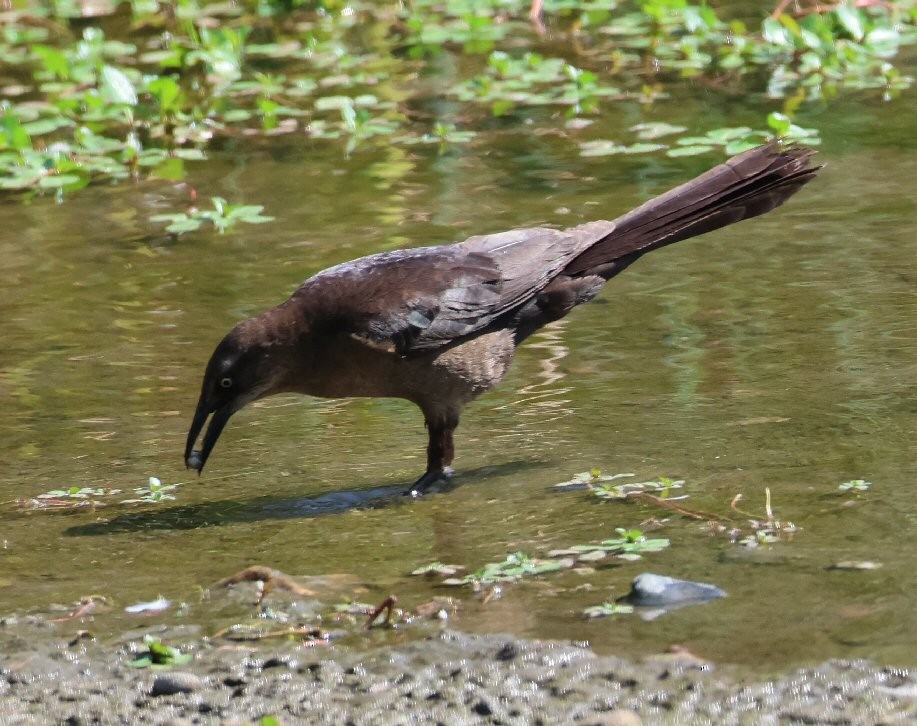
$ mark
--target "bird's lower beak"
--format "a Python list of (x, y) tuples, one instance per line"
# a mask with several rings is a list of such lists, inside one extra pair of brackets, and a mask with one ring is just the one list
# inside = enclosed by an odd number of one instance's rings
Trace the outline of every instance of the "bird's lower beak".
[[(187, 438), (185, 453), (185, 463), (187, 468), (194, 469), (200, 474), (225, 425), (236, 409), (228, 405), (212, 410), (202, 398), (198, 405)], [(193, 450), (198, 437), (211, 413), (213, 414), (208, 428), (204, 438), (201, 450)]]

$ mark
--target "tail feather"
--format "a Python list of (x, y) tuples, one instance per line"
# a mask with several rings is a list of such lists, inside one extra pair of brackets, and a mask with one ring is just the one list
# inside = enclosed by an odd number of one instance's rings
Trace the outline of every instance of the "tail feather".
[(743, 153), (656, 198), (615, 220), (610, 231), (568, 264), (562, 273), (567, 275), (598, 274), (608, 279), (646, 252), (765, 213), (779, 206), (813, 178), (821, 167), (808, 165), (813, 151), (803, 147), (782, 147), (777, 143), (771, 143)]

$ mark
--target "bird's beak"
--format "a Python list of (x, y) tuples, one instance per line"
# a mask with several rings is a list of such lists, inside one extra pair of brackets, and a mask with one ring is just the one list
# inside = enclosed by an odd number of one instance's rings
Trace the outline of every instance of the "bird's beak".
[[(200, 474), (208, 458), (222, 431), (229, 419), (237, 409), (230, 404), (214, 409), (210, 406), (203, 396), (198, 404), (187, 438), (185, 453), (185, 463), (187, 468), (194, 469)], [(213, 414), (200, 451), (194, 450), (194, 446), (201, 431), (208, 417)]]

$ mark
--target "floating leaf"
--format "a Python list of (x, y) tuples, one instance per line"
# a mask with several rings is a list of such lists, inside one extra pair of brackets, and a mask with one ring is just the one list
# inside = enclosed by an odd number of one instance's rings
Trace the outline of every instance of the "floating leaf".
[(671, 148), (665, 154), (670, 157), (679, 157), (694, 156), (711, 152), (715, 147), (708, 145), (690, 145)]
[(452, 575), (461, 570), (466, 569), (460, 565), (450, 565), (436, 561), (420, 567), (411, 572), (412, 575), (425, 575), (429, 574), (448, 575)]
[(613, 141), (607, 140), (594, 140), (580, 143), (580, 156), (593, 157), (618, 154), (624, 152), (625, 147)]
[(44, 188), (54, 188), (77, 187), (88, 185), (88, 179), (85, 175), (73, 174), (58, 174), (43, 177), (38, 181), (38, 186)]
[(650, 140), (669, 135), (680, 133), (686, 130), (686, 127), (671, 124), (664, 122), (655, 122), (651, 123), (642, 123), (631, 127), (630, 131), (636, 132), (638, 138), (644, 140)]

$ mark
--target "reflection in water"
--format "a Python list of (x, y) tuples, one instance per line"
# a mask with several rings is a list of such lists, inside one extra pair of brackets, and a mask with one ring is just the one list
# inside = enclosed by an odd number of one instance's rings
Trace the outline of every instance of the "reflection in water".
[(559, 364), (567, 357), (569, 350), (564, 340), (565, 330), (569, 321), (562, 319), (547, 326), (531, 337), (525, 344), (525, 348), (531, 352), (528, 357), (536, 356), (538, 369), (534, 371), (526, 371), (526, 379), (535, 379), (535, 381), (522, 386), (515, 391), (512, 401), (495, 409), (510, 409), (509, 414), (537, 417), (541, 423), (550, 423), (573, 413), (573, 409), (569, 406), (570, 400), (566, 396), (572, 388), (558, 385), (565, 375)]

